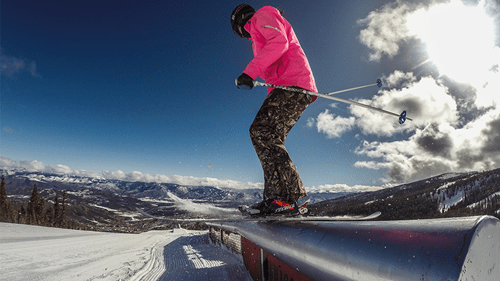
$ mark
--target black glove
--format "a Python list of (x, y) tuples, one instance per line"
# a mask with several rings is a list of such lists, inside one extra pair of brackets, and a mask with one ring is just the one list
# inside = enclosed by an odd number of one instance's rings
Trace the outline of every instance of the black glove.
[(236, 84), (239, 89), (245, 89), (249, 90), (253, 88), (254, 84), (253, 83), (254, 80), (248, 75), (244, 73), (238, 77), (235, 81)]

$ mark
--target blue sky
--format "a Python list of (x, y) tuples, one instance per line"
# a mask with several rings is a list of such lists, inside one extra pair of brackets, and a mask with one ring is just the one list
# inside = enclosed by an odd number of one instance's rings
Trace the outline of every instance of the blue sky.
[[(136, 170), (144, 174), (224, 179), (257, 183), (263, 181), (262, 170), (249, 138), (248, 129), (266, 94), (262, 87), (246, 91), (236, 89), (234, 81), (253, 57), (250, 43), (234, 35), (229, 24), (229, 15), (239, 1), (184, 1), (174, 4), (169, 1), (47, 1), (8, 0), (1, 3), (1, 75), (0, 156), (15, 162), (42, 163), (47, 166), (62, 165), (73, 170), (129, 174)], [(385, 81), (383, 89), (373, 87), (337, 95), (398, 112), (406, 109), (416, 121), (398, 125), (397, 119), (320, 98), (308, 108), (287, 138), (286, 145), (307, 187), (332, 184), (377, 185), (406, 182), (444, 172), (489, 169), (500, 167), (496, 128), (500, 128), (500, 110), (497, 106), (500, 56), (498, 4), (493, 1), (459, 3), (443, 1), (381, 1), (312, 1), (308, 3), (285, 1), (247, 1), (256, 8), (269, 5), (285, 10), (285, 16), (292, 25), (312, 67), (319, 91), (324, 93), (376, 82), (379, 77)], [(461, 34), (451, 37), (453, 51), (465, 41), (479, 42), (455, 56), (462, 64), (458, 67), (443, 59), (451, 52), (431, 48), (444, 45), (435, 39), (457, 31)], [(463, 17), (480, 15), (488, 21), (463, 27), (446, 11), (452, 8), (467, 11)], [(427, 23), (437, 25), (443, 28), (421, 28)], [(452, 72), (463, 68), (474, 74)]]

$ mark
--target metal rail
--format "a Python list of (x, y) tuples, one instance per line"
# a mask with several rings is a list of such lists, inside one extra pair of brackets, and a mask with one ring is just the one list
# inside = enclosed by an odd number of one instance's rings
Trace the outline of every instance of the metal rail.
[[(251, 276), (257, 276), (256, 280), (269, 280), (265, 276), (264, 260), (272, 263), (276, 260), (296, 271), (309, 280), (458, 280), (462, 281), (471, 280), (496, 281), (500, 280), (500, 222), (495, 216), (423, 220), (397, 221), (331, 222), (280, 222), (274, 223), (264, 222), (229, 222), (207, 223), (212, 227), (238, 233), (257, 247), (261, 248), (261, 272)], [(241, 249), (244, 261), (250, 257), (245, 257), (246, 249), (244, 245)], [(252, 259), (256, 259), (254, 250), (246, 250), (252, 254)]]

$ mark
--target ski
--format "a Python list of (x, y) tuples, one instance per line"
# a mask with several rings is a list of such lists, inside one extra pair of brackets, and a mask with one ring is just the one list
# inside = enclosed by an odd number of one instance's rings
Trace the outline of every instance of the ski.
[(350, 215), (338, 216), (328, 217), (330, 216), (311, 216), (299, 217), (301, 216), (295, 217), (285, 217), (281, 219), (278, 220), (283, 221), (358, 221), (371, 220), (376, 218), (380, 216), (382, 212), (378, 211), (369, 215), (363, 216), (354, 216)]
[[(243, 205), (238, 207), (238, 208), (244, 217), (250, 217), (261, 216), (260, 214), (260, 210), (256, 209), (253, 209), (245, 205)], [(277, 205), (281, 206), (274, 215), (280, 215), (280, 213), (288, 210), (292, 210), (296, 207), (292, 204), (289, 204), (278, 200), (275, 200)], [(308, 212), (307, 205), (310, 201), (310, 198), (307, 198), (301, 202), (298, 206), (297, 205), (298, 211), (297, 215), (302, 215), (307, 213)]]
[[(280, 215), (261, 217), (249, 217), (243, 218), (237, 221), (247, 221), (268, 222), (272, 222), (277, 221), (281, 222), (286, 221), (295, 221), (299, 222), (306, 221), (313, 221), (311, 222), (318, 221), (362, 221), (375, 219), (381, 215), (381, 212), (378, 211), (366, 216), (351, 216), (353, 215), (335, 216), (332, 217), (326, 216), (281, 216)], [(225, 220), (221, 219), (220, 221), (233, 221), (231, 220)]]
[(226, 222), (237, 221), (272, 222), (295, 221), (299, 222), (304, 221), (362, 221), (375, 219), (381, 215), (381, 212), (378, 211), (366, 216), (351, 216), (353, 215), (335, 216), (331, 217), (327, 216), (288, 216), (278, 215), (262, 217), (248, 217), (234, 216), (223, 218), (189, 218), (185, 219), (162, 217), (152, 215), (138, 208), (135, 209), (145, 216), (156, 219), (169, 221), (176, 222)]
[[(407, 120), (413, 121), (412, 119), (406, 116), (406, 111), (404, 111), (400, 114), (395, 113), (388, 111), (375, 107), (361, 103), (332, 96), (329, 94), (334, 94), (339, 92), (334, 92), (327, 94), (323, 94), (317, 93), (303, 89), (298, 89), (296, 88), (277, 85), (265, 83), (257, 81), (254, 81), (254, 86), (262, 86), (276, 88), (285, 90), (298, 92), (328, 99), (344, 103), (362, 107), (398, 117), (399, 119), (399, 123), (402, 124)], [(338, 91), (341, 92), (343, 91)]]

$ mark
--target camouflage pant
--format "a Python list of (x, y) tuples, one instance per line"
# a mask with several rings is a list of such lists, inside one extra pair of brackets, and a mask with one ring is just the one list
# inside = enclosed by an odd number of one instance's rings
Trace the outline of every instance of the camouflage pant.
[(289, 202), (297, 200), (307, 195), (304, 187), (297, 170), (290, 157), (284, 145), (286, 137), (292, 128), (299, 119), (303, 112), (311, 102), (313, 96), (279, 89), (274, 89), (266, 98), (256, 116), (250, 128), (250, 135), (252, 142), (263, 168), (265, 184), (264, 189), (263, 199), (277, 199)]

